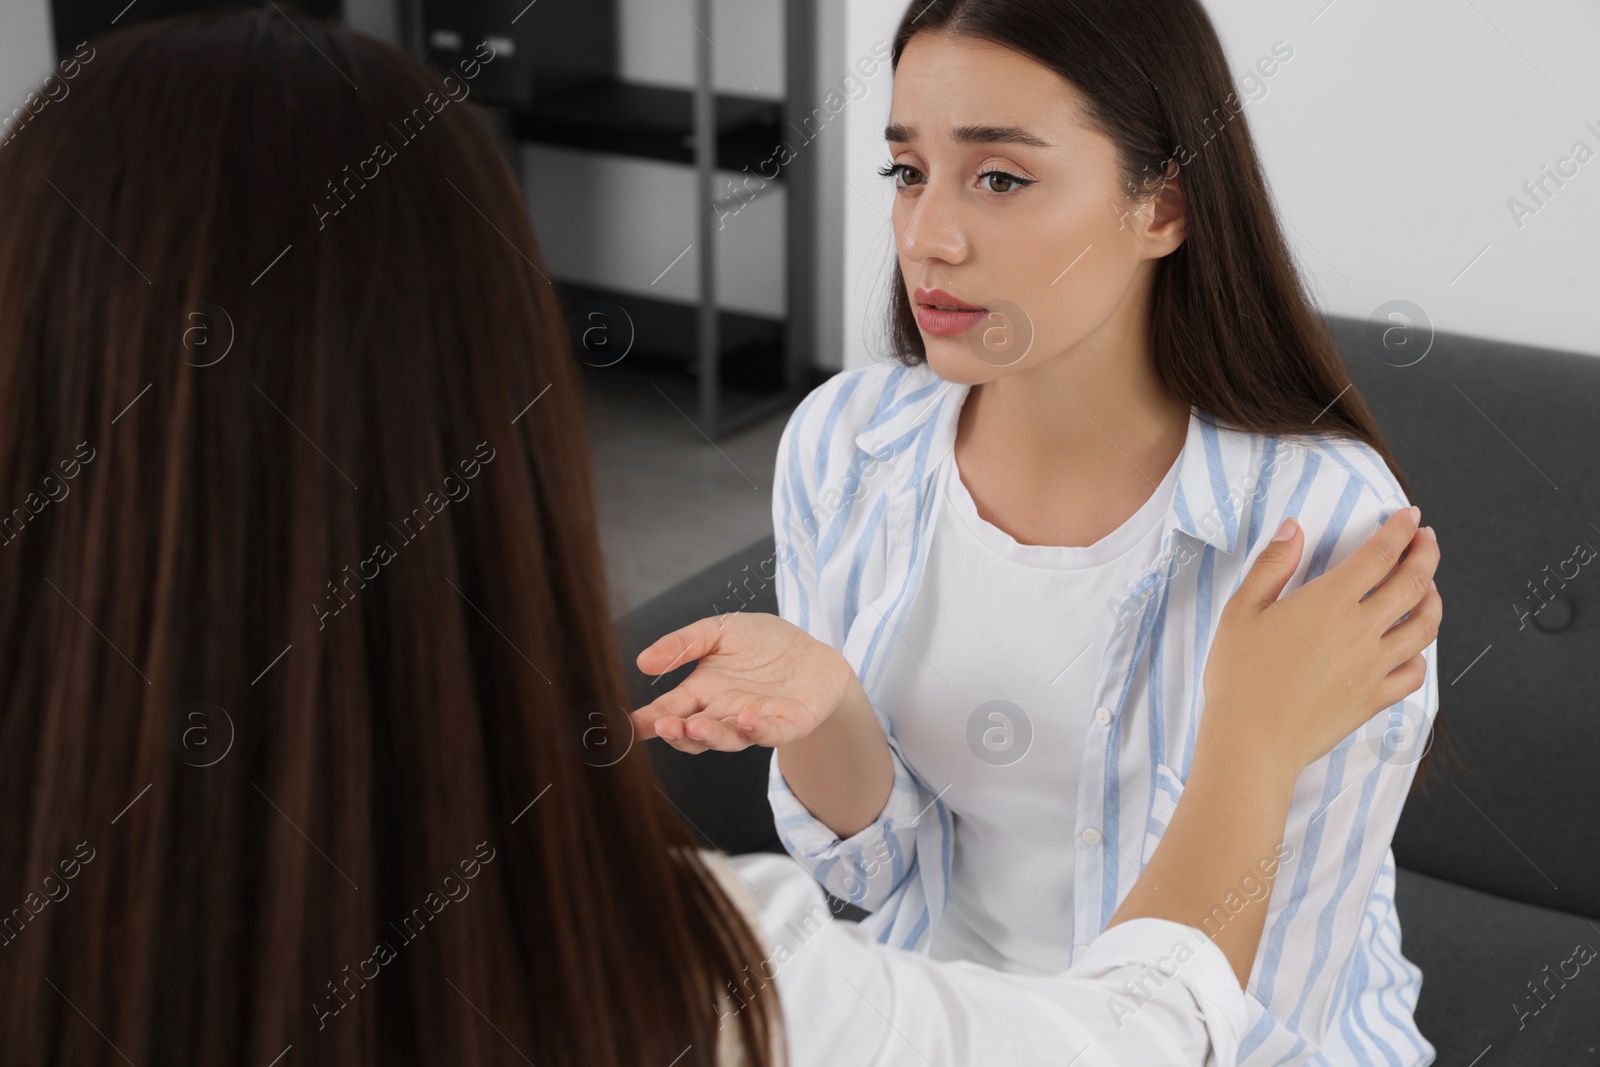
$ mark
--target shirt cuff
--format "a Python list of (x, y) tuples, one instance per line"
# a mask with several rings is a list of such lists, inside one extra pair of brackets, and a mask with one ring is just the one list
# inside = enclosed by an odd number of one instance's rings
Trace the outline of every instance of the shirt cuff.
[(897, 768), (894, 784), (883, 808), (870, 824), (849, 838), (841, 838), (824, 823), (815, 817), (794, 794), (782, 774), (776, 748), (771, 757), (768, 795), (779, 835), (791, 855), (814, 862), (841, 857), (855, 859), (870, 851), (891, 832), (910, 826), (922, 812), (919, 793), (913, 780)]

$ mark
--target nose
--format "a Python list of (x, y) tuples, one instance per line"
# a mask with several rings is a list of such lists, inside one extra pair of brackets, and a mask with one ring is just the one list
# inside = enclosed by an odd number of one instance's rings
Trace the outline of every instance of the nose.
[(902, 195), (895, 205), (897, 240), (902, 256), (915, 261), (954, 265), (963, 262), (967, 254), (967, 243), (962, 222), (962, 206), (959, 193), (944, 188), (941, 184), (930, 181), (913, 197)]

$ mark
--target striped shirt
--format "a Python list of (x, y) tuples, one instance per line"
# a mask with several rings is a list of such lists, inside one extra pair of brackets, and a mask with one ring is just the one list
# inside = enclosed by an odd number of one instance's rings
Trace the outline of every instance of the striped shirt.
[[(1071, 935), (1073, 961), (1105, 926), (1155, 850), (1188, 777), (1203, 705), (1202, 671), (1221, 610), (1284, 517), (1297, 516), (1307, 545), (1285, 594), (1339, 562), (1408, 501), (1380, 456), (1360, 441), (1311, 433), (1277, 436), (1232, 429), (1193, 407), (1159, 551), (1148, 570), (1105, 610), (1110, 637), (1098, 671), (1077, 791)], [(1283, 843), (1258, 866), (1276, 875), (1247, 997), (1249, 1017), (1238, 1063), (1259, 1067), (1293, 1063), (1427, 1065), (1436, 1053), (1412, 1021), (1422, 974), (1401, 952), (1390, 842), (1438, 701), (1435, 642), (1425, 650), (1426, 683), (1302, 771), (1295, 785)], [(791, 416), (779, 441), (773, 496), (779, 614), (846, 655), (875, 707), (888, 649), (917, 593), (942, 499), (941, 465), (952, 462), (957, 416), (970, 386), (939, 379), (927, 365), (874, 364), (841, 372), (812, 390)], [(895, 785), (876, 822), (843, 841), (798, 802), (772, 759), (768, 794), (785, 848), (833, 894), (871, 912), (862, 926), (881, 942), (926, 952), (951, 882), (952, 824), (938, 782), (923, 781), (901, 753), (891, 719), (878, 710), (893, 756)], [(1240, 889), (1195, 923), (1212, 934), (1266, 889), (1254, 872), (1241, 872)]]

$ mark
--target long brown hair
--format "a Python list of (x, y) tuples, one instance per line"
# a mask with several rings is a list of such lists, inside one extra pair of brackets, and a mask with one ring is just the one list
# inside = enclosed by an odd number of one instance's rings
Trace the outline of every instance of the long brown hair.
[(782, 1041), (771, 999), (745, 1005), (735, 986), (761, 948), (712, 878), (634, 745), (604, 594), (581, 387), (564, 318), (508, 165), (468, 99), (472, 73), (430, 71), (396, 49), (340, 26), (269, 11), (146, 23), (92, 42), (55, 99), (0, 147), (0, 510), (0, 1059), (7, 1063), (266, 1064), (713, 1064), (730, 1030), (748, 1062), (766, 1065)]
[[(1155, 369), (1169, 392), (1219, 422), (1244, 430), (1272, 435), (1349, 437), (1365, 443), (1381, 458), (1409, 499), (1412, 489), (1347, 369), (1330, 330), (1306, 294), (1265, 187), (1265, 177), (1217, 34), (1198, 0), (912, 0), (892, 40), (892, 69), (915, 33), (939, 32), (989, 41), (1032, 59), (1073, 84), (1086, 96), (1089, 121), (1117, 145), (1121, 180), (1132, 202), (1154, 194), (1175, 165), (1181, 172), (1188, 233), (1181, 246), (1155, 263), (1149, 319)], [(923, 339), (896, 260), (889, 295), (890, 337), (894, 359), (911, 366), (926, 360)], [(1413, 787), (1423, 786), (1432, 755), (1431, 743), (1419, 762)], [(1443, 738), (1443, 720), (1435, 716), (1435, 736)]]

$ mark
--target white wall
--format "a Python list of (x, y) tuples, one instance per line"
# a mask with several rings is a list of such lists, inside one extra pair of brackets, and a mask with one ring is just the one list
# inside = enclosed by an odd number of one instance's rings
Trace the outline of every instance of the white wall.
[[(895, 256), (894, 232), (890, 221), (893, 197), (889, 182), (874, 173), (890, 156), (882, 134), (890, 113), (891, 76), (886, 67), (874, 84), (874, 91), (841, 117), (845, 124), (844, 171), (837, 176), (843, 196), (842, 224), (844, 260), (839, 275), (844, 287), (838, 364), (828, 364), (819, 359), (819, 365), (858, 366), (888, 351), (886, 322), (887, 300)], [(843, 44), (849, 56), (869, 55), (879, 41), (890, 43), (906, 5), (902, 0), (854, 0), (848, 5)]]
[[(1425, 309), (1439, 330), (1600, 354), (1600, 66), (1593, 57), (1600, 40), (1600, 7), (1591, 0), (1409, 0), (1340, 0), (1318, 15), (1326, 0), (1286, 4), (1263, 0), (1230, 0), (1209, 5), (1236, 71), (1281, 39), (1294, 47), (1294, 57), (1269, 81), (1269, 94), (1246, 108), (1296, 254), (1324, 310), (1363, 318), (1390, 299), (1407, 299)], [(1536, 214), (1516, 222), (1506, 203), (1568, 152), (1582, 139), (1597, 156), (1550, 196)]]
[[(1600, 64), (1593, 58), (1600, 39), (1600, 7), (1591, 0), (1333, 0), (1212, 0), (1206, 4), (1235, 71), (1241, 72), (1282, 39), (1294, 54), (1265, 84), (1267, 92), (1245, 106), (1287, 234), (1316, 301), (1325, 312), (1364, 318), (1390, 299), (1407, 299), (1424, 309), (1439, 330), (1600, 354)], [(852, 107), (841, 181), (851, 191), (844, 205), (844, 327), (839, 341), (846, 365), (855, 366), (884, 351), (884, 286), (892, 269), (892, 233), (884, 223), (891, 193), (871, 171), (887, 157), (881, 132), (888, 113), (888, 94), (877, 94)], [(894, 31), (906, 0), (851, 0), (842, 54), (855, 55)], [(1521, 187), (1569, 154), (1580, 139), (1597, 155), (1546, 197), (1536, 213), (1516, 221), (1506, 203), (1515, 196), (1534, 206)]]

